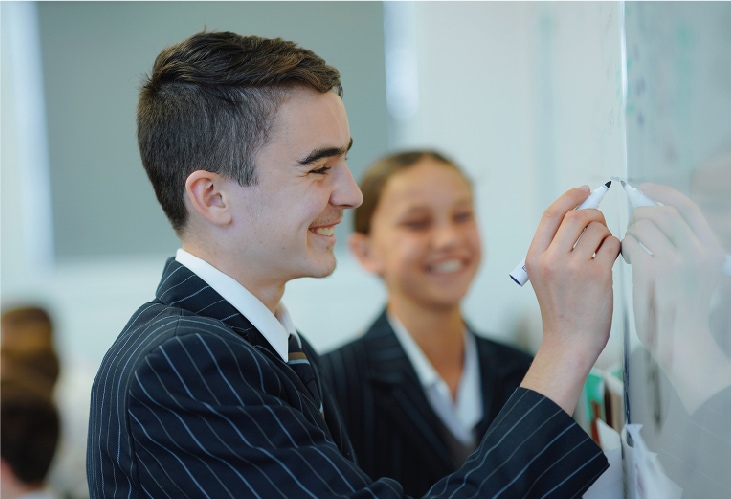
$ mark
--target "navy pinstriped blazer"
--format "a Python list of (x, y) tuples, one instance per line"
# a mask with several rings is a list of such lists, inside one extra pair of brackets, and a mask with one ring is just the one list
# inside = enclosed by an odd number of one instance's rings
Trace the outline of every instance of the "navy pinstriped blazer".
[[(455, 470), (460, 464), (453, 461), (443, 425), (434, 411), (408, 358), (389, 322), (385, 309), (362, 336), (320, 357), (321, 365), (328, 375), (359, 464), (370, 476), (389, 476), (399, 481), (409, 495), (421, 495), (441, 478)], [(520, 350), (473, 334), (479, 363), (483, 416), (475, 428), (476, 439), (480, 440), (499, 411), (520, 384), (532, 361), (532, 356)]]
[[(305, 386), (250, 322), (192, 272), (171, 258), (167, 261), (155, 300), (142, 306), (130, 320), (103, 359), (93, 386), (87, 457), (87, 469), (91, 498), (258, 497), (262, 498), (403, 497), (402, 485), (386, 477), (373, 481), (354, 463), (348, 438), (343, 435), (332, 396), (323, 383), (324, 421)], [(582, 493), (607, 467), (605, 456), (581, 429), (554, 403), (532, 391), (517, 390), (463, 468), (434, 485), (430, 497), (574, 497)], [(314, 351), (303, 343), (317, 373), (320, 368)]]

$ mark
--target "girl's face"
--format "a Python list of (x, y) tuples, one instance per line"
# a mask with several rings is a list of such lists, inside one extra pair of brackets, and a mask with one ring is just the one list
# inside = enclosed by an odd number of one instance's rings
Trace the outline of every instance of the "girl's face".
[[(450, 166), (431, 159), (424, 160), (391, 176), (386, 183), (379, 203), (373, 215), (370, 235), (354, 235), (350, 243), (366, 269), (381, 276), (386, 284), (390, 304), (399, 299), (431, 308), (457, 306), (468, 290), (476, 274), (480, 262), (481, 246), (475, 215), (472, 188), (460, 172)], [(356, 249), (358, 237), (361, 241), (360, 250)]]

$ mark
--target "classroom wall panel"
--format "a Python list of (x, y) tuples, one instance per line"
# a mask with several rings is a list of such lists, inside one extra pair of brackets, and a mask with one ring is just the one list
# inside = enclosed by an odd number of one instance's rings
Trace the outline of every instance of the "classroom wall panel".
[(349, 157), (356, 171), (387, 143), (383, 22), (382, 5), (376, 2), (38, 2), (37, 8), (47, 112), (54, 255), (59, 261), (91, 257), (167, 254), (176, 249), (177, 240), (158, 204), (138, 157), (136, 138), (136, 105), (139, 87), (161, 49), (205, 28), (289, 39), (311, 49), (340, 70), (355, 145)]

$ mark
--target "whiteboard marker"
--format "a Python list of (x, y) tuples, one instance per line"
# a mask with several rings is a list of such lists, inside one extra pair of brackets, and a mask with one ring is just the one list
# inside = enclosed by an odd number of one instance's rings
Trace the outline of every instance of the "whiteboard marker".
[(631, 185), (621, 179), (620, 182), (628, 195), (631, 206), (634, 208), (650, 206), (657, 206), (657, 203), (648, 197), (640, 190), (631, 186)]
[[(620, 180), (621, 183), (628, 195), (632, 208), (651, 206), (657, 206), (658, 204), (648, 197), (640, 190), (631, 186), (627, 182)], [(731, 255), (726, 254), (722, 267), (722, 274), (727, 277), (731, 277)], [(641, 243), (639, 244), (651, 255), (653, 254)]]
[[(587, 199), (576, 208), (576, 210), (587, 209), (596, 209), (605, 195), (608, 191), (611, 185), (611, 180), (605, 184), (591, 191)], [(509, 275), (511, 279), (521, 286), (523, 286), (529, 279), (525, 267), (525, 257), (522, 260)]]

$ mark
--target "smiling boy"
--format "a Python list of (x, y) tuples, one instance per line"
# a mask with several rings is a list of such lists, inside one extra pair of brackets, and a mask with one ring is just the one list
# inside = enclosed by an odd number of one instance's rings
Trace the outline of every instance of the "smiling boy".
[[(404, 497), (402, 486), (392, 479), (367, 476), (357, 465), (335, 403), (321, 379), (317, 354), (299, 333), (281, 300), (288, 281), (299, 277), (324, 277), (335, 271), (334, 230), (344, 211), (361, 205), (362, 197), (345, 162), (352, 141), (340, 90), (339, 73), (312, 52), (282, 40), (203, 31), (161, 52), (139, 95), (138, 136), (141, 159), (163, 209), (183, 246), (165, 265), (155, 300), (140, 306), (103, 359), (93, 387), (87, 465), (91, 497)], [(564, 498), (579, 495), (607, 468), (603, 454), (570, 417), (587, 374), (607, 340), (611, 315), (611, 266), (620, 248), (597, 210), (568, 211), (585, 199), (589, 189), (570, 189), (548, 209), (525, 260), (544, 315), (545, 353), (538, 352), (533, 367), (465, 465), (431, 489), (438, 497), (521, 496), (553, 492)], [(593, 311), (565, 316), (564, 309)]]

